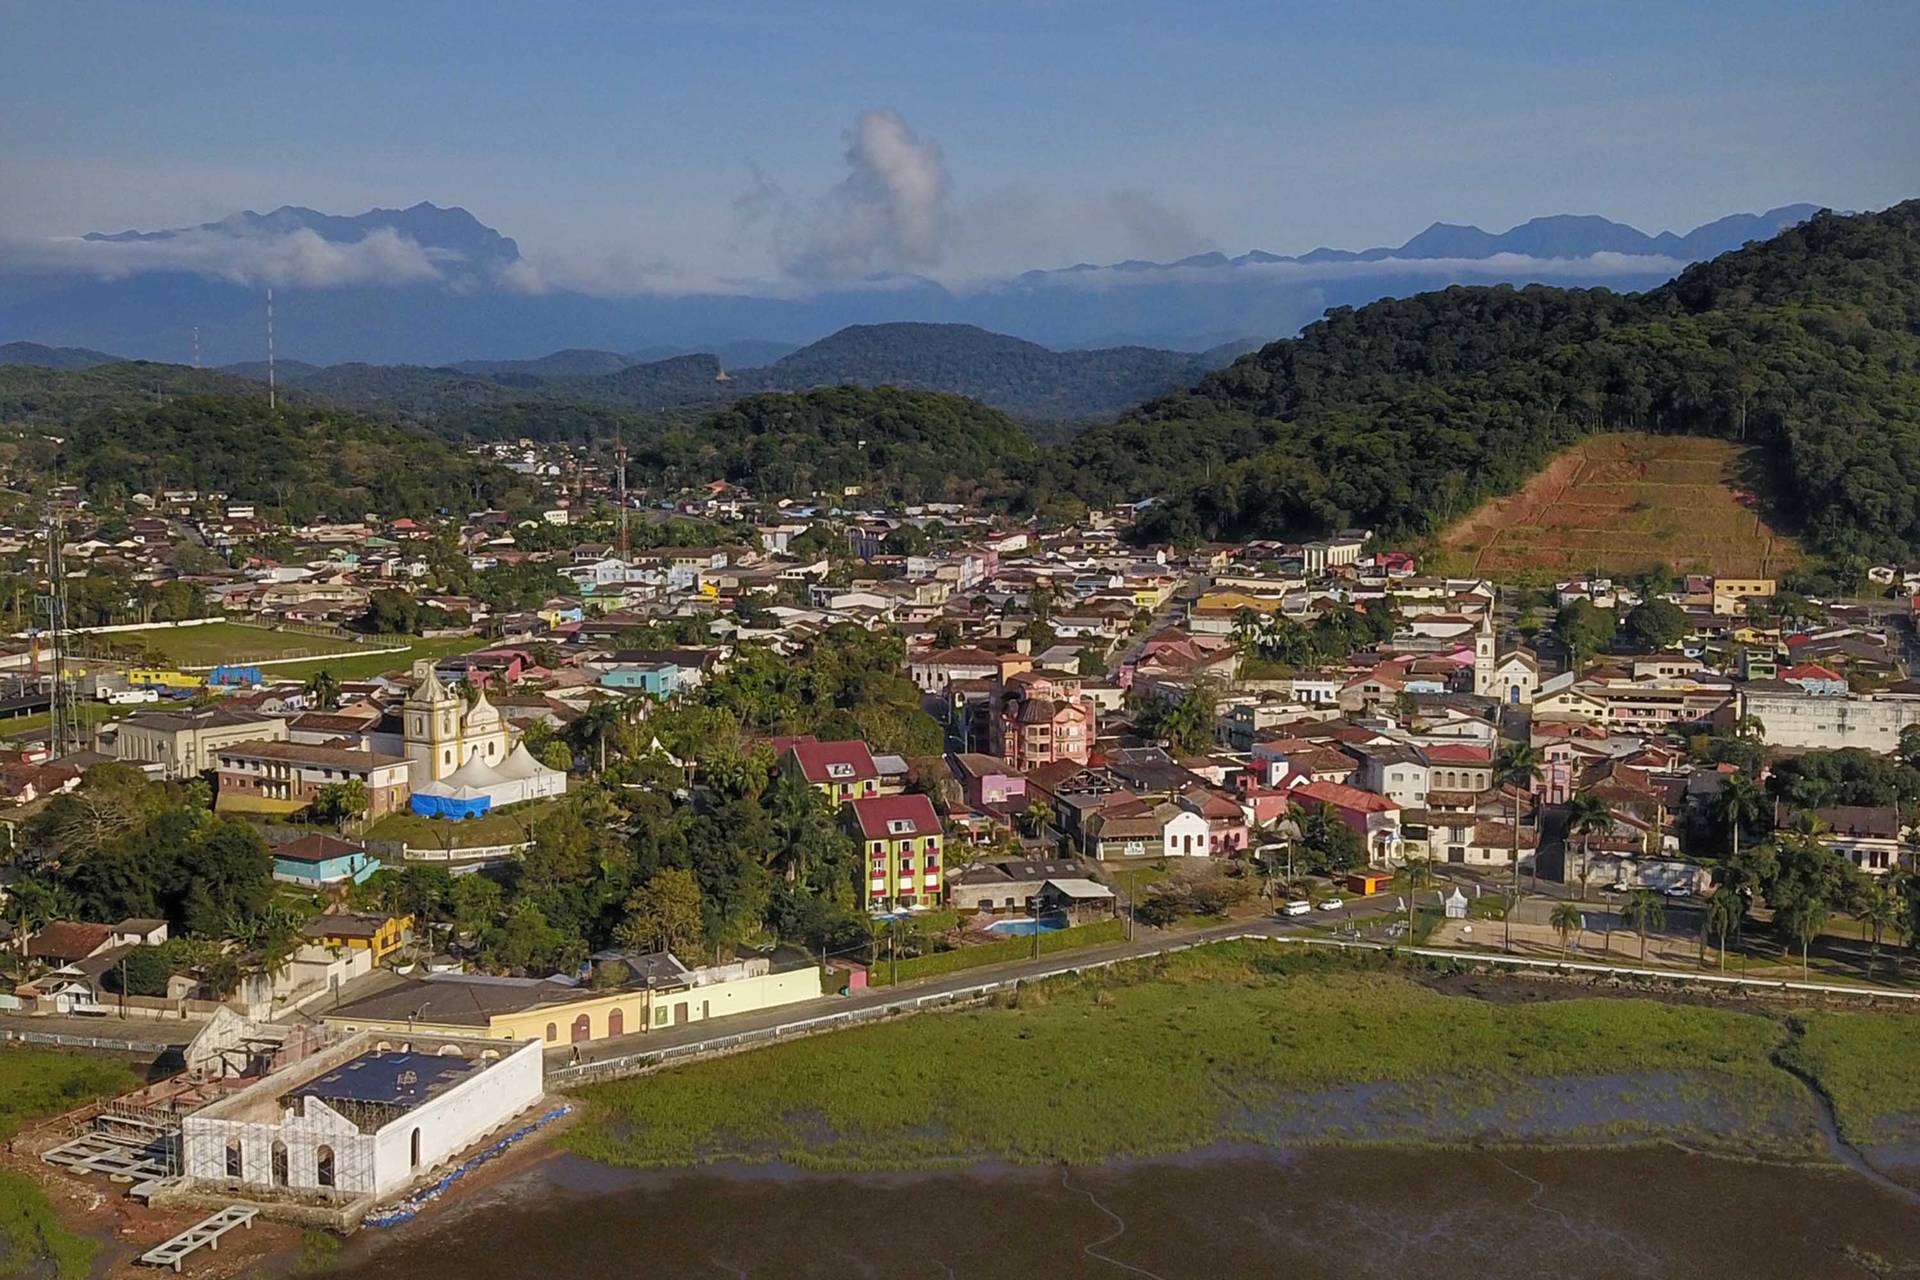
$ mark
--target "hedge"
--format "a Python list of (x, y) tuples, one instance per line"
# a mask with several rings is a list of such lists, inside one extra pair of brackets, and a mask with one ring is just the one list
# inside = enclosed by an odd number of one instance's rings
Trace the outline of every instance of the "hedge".
[[(897, 981), (902, 982), (983, 966), (1029, 958), (1034, 953), (1034, 937), (1029, 935), (902, 959), (897, 964)], [(1126, 940), (1126, 922), (1118, 917), (1090, 924), (1038, 934), (1038, 951), (1043, 955), (1098, 944)], [(876, 987), (895, 980), (895, 967), (883, 957), (870, 969), (869, 982)]]

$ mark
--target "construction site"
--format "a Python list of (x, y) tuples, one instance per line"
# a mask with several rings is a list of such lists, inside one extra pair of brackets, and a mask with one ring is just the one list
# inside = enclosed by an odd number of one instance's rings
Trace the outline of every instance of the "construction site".
[(138, 1241), (137, 1262), (180, 1271), (184, 1259), (259, 1218), (348, 1233), (370, 1218), (399, 1221), (457, 1181), (470, 1166), (493, 1157), (565, 1108), (544, 1106), (542, 1057), (539, 1042), (370, 1032), (344, 1034), (313, 1026), (256, 1023), (230, 1012), (210, 1023), (184, 1050), (184, 1069), (129, 1092), (92, 1103), (18, 1134), (11, 1148), (90, 1188), (93, 1200), (137, 1203), (188, 1225), (160, 1239)]

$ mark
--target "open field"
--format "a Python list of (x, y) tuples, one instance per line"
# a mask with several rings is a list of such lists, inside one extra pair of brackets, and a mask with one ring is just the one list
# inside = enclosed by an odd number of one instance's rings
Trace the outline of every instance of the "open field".
[(1597, 436), (1558, 456), (1517, 494), (1488, 502), (1441, 534), (1441, 546), (1457, 570), (1498, 577), (1529, 571), (1558, 575), (1597, 568), (1605, 572), (1635, 572), (1664, 561), (1671, 569), (1737, 577), (1774, 577), (1798, 561), (1798, 548), (1763, 519), (1760, 470), (1755, 454), (1734, 442), (1710, 438), (1623, 433)]
[(1382, 957), (1309, 955), (1235, 942), (1036, 985), (1000, 1005), (860, 1028), (589, 1089), (590, 1114), (565, 1139), (579, 1154), (614, 1163), (662, 1167), (716, 1160), (782, 1160), (817, 1168), (927, 1167), (980, 1161), (1075, 1162), (1185, 1150), (1222, 1140), (1276, 1141), (1477, 1140), (1486, 1114), (1509, 1140), (1654, 1141), (1673, 1134), (1712, 1147), (1801, 1158), (1815, 1153), (1808, 1095), (1770, 1060), (1790, 1029), (1769, 1017), (1710, 1006), (1602, 996), (1502, 1003), (1440, 993)]
[(113, 633), (107, 635), (79, 638), (77, 643), (83, 647), (89, 642), (122, 645), (144, 645), (149, 653), (173, 665), (208, 666), (224, 663), (244, 663), (292, 657), (351, 652), (357, 645), (339, 637), (222, 621), (196, 626)]
[(268, 669), (273, 678), (307, 680), (325, 668), (338, 680), (361, 680), (392, 672), (407, 672), (416, 660), (464, 653), (482, 647), (486, 641), (470, 636), (425, 639), (414, 636), (371, 637), (374, 642), (370, 647), (377, 650), (407, 645), (407, 651), (398, 653), (344, 653), (337, 656), (281, 664)]

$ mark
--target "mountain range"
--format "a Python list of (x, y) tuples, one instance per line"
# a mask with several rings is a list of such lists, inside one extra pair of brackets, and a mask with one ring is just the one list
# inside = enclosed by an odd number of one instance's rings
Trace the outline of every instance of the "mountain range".
[(765, 367), (805, 343), (853, 326), (890, 322), (969, 325), (1057, 349), (1133, 345), (1193, 353), (1231, 339), (1265, 341), (1292, 334), (1328, 309), (1460, 283), (1532, 282), (1638, 290), (1661, 284), (1684, 265), (1804, 220), (1815, 206), (1798, 205), (1724, 218), (1684, 233), (1651, 234), (1596, 216), (1540, 217), (1500, 233), (1437, 222), (1396, 248), (1200, 255), (1171, 262), (1084, 263), (961, 288), (922, 277), (892, 276), (799, 291), (789, 282), (689, 292), (604, 295), (548, 287), (514, 241), (460, 208), (423, 204), (342, 216), (291, 206), (178, 229), (104, 233), (0, 251), (0, 338), (119, 352), (138, 358), (189, 362), (196, 347), (209, 366), (258, 360), (265, 354), (265, 286), (273, 285), (277, 349), (288, 358), (318, 365), (395, 362), (542, 378), (618, 371), (607, 361), (514, 368), (539, 352), (598, 351), (656, 358), (715, 352), (729, 370)]

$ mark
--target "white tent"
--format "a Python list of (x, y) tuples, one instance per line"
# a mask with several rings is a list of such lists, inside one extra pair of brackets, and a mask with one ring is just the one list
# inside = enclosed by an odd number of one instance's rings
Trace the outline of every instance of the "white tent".
[(445, 778), (414, 789), (413, 795), (422, 802), (412, 805), (416, 812), (442, 814), (446, 816), (469, 816), (494, 808), (566, 793), (567, 774), (544, 766), (530, 754), (523, 743), (500, 766), (489, 766), (477, 754)]

